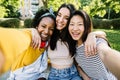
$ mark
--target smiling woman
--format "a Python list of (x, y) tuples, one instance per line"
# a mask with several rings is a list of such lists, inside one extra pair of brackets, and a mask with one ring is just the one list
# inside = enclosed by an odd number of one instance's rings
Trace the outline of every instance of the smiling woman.
[[(92, 26), (91, 23), (92, 23), (90, 18), (88, 14), (84, 11), (80, 10), (76, 11), (75, 11), (71, 17), (69, 22), (69, 26), (68, 29), (70, 34), (73, 39), (77, 41), (76, 47), (75, 45), (76, 49), (76, 52), (75, 59), (78, 64), (79, 72), (81, 73), (80, 69), (82, 68), (82, 69), (88, 76), (91, 80), (116, 80), (120, 78), (120, 72), (119, 74), (120, 68), (120, 63), (118, 62), (120, 59), (120, 54), (119, 52), (115, 50), (110, 48), (108, 43), (106, 39), (98, 38), (96, 40), (97, 50), (96, 55), (87, 57), (83, 54), (85, 53), (84, 50), (85, 46), (84, 43), (88, 35), (91, 31)], [(84, 75), (81, 76), (84, 78)], [(115, 58), (116, 60), (116, 61), (114, 60)]]
[(32, 38), (32, 34), (31, 29), (20, 29), (4, 28), (0, 28), (0, 60), (0, 69), (2, 73), (4, 73), (10, 69), (10, 78), (9, 76), (8, 80), (36, 80), (42, 77), (46, 77), (45, 76), (43, 73), (44, 69), (45, 71), (47, 67), (47, 55), (45, 50), (48, 45), (49, 40), (54, 30), (55, 23), (55, 19), (54, 15), (49, 12), (49, 10), (45, 9), (41, 9), (41, 10), (37, 12), (33, 21), (33, 27), (36, 28), (37, 32), (38, 32), (42, 42), (46, 42), (47, 43), (44, 48), (43, 46), (40, 48), (35, 49), (31, 46)]

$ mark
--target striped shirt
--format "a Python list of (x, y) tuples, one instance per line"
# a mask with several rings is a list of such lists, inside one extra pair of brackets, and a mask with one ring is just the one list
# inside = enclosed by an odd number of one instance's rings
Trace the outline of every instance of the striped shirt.
[[(106, 68), (99, 56), (99, 54), (98, 54), (94, 56), (86, 57), (84, 53), (85, 53), (84, 50), (84, 45), (83, 44), (79, 46), (78, 45), (75, 57), (75, 61), (76, 60), (78, 64), (89, 77), (93, 80), (117, 80), (113, 74)], [(108, 43), (104, 40), (105, 39), (97, 38), (97, 45), (102, 42), (102, 43), (106, 43), (106, 44)]]

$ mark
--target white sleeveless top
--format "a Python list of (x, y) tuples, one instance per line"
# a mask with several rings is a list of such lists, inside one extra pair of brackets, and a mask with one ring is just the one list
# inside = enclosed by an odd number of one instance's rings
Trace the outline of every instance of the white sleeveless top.
[(57, 43), (55, 50), (51, 50), (49, 46), (48, 49), (48, 56), (50, 60), (51, 63), (53, 64), (62, 66), (71, 65), (73, 64), (73, 57), (71, 57), (69, 52), (68, 45), (66, 45), (67, 43), (66, 44), (60, 40), (58, 40)]

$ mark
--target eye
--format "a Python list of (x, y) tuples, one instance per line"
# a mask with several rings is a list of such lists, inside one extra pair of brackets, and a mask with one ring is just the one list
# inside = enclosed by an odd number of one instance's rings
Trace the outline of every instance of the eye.
[(77, 24), (80, 26), (84, 24), (82, 23)]
[(40, 25), (44, 28), (47, 26), (45, 25)]
[(70, 19), (68, 18), (70, 17), (65, 17), (66, 20)]
[(53, 28), (48, 29), (51, 31), (52, 31), (55, 29)]
[(59, 13), (56, 15), (60, 17), (62, 15)]
[(68, 25), (72, 26), (75, 24), (71, 23)]

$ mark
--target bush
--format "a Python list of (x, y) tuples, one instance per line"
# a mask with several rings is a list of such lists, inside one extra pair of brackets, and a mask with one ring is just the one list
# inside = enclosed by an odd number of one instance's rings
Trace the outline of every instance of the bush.
[(25, 19), (24, 23), (24, 27), (27, 28), (31, 28), (32, 23), (32, 19), (30, 18), (26, 19)]
[(113, 29), (120, 29), (120, 18), (116, 19), (112, 19), (112, 23)]
[(14, 18), (10, 19), (12, 18), (8, 19), (2, 20), (0, 22), (0, 26), (10, 28), (19, 28), (20, 24), (20, 20), (16, 18)]
[(101, 19), (92, 19), (93, 24), (93, 28), (97, 28), (95, 29), (100, 28), (102, 20), (101, 22)]
[(104, 19), (92, 19), (93, 23), (93, 28), (98, 29), (120, 29), (120, 19), (110, 19), (112, 20)]
[(111, 29), (112, 27), (111, 20), (103, 19), (102, 20), (101, 25), (103, 29)]

